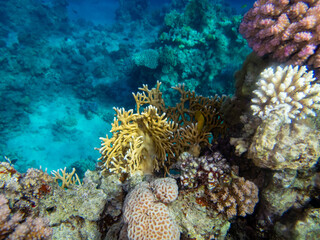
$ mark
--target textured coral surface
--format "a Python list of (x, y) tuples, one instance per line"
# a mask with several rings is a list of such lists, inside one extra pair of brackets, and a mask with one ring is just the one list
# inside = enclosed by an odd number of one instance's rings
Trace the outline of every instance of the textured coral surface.
[[(162, 201), (167, 203), (176, 199), (178, 195), (178, 187), (174, 179), (167, 178), (162, 179), (158, 179), (150, 184), (146, 182), (142, 182), (133, 190), (129, 194), (126, 198), (123, 209), (124, 211), (124, 220), (127, 225), (127, 233), (130, 240), (150, 239), (169, 240), (176, 240), (180, 239), (180, 231), (170, 214), (166, 205), (160, 202)], [(160, 199), (157, 198), (159, 195)]]
[(247, 156), (252, 159), (256, 166), (278, 170), (286, 168), (293, 169), (306, 169), (311, 167), (316, 163), (319, 156), (320, 147), (319, 136), (319, 132), (312, 127), (312, 125), (308, 124), (308, 121), (300, 123), (285, 124), (277, 117), (275, 116), (271, 119), (265, 120), (257, 129), (252, 139)]
[(245, 179), (241, 177), (242, 178), (235, 178), (229, 186), (222, 186), (210, 193), (210, 198), (212, 202), (216, 205), (218, 212), (225, 214), (229, 219), (237, 215), (241, 216), (245, 216), (248, 214), (252, 214), (254, 210), (255, 206), (258, 201), (258, 187), (252, 182)]
[(16, 212), (13, 215), (9, 206), (9, 202), (4, 195), (0, 194), (0, 239), (7, 239), (14, 240), (21, 239), (19, 240), (38, 239), (49, 240), (52, 236), (52, 229), (48, 226), (49, 222), (47, 219), (39, 217), (31, 217), (25, 218), (21, 212)]
[(252, 8), (246, 13), (240, 26), (240, 32), (248, 41), (249, 45), (258, 55), (262, 56), (266, 54), (270, 54), (275, 59), (282, 62), (288, 61), (293, 64), (297, 65), (306, 64), (310, 65), (314, 68), (320, 68), (320, 51), (319, 47), (320, 43), (320, 1), (316, 0), (293, 1), (285, 0), (257, 0)]
[(260, 75), (257, 84), (259, 88), (253, 92), (257, 97), (251, 100), (253, 104), (251, 108), (256, 116), (257, 115), (263, 119), (268, 118), (270, 114), (276, 114), (284, 119), (285, 122), (291, 122), (291, 119), (304, 119), (308, 115), (314, 116), (317, 114), (312, 110), (320, 108), (319, 102), (320, 100), (320, 84), (313, 82), (316, 80), (313, 76), (313, 71), (308, 71), (305, 66), (298, 66), (294, 67), (290, 65), (283, 68), (279, 66), (275, 69), (271, 67), (264, 70)]

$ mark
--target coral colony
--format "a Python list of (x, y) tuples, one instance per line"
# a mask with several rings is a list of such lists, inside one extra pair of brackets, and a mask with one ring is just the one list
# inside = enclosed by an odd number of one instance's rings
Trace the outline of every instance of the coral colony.
[[(204, 0), (191, 0), (186, 4), (181, 1), (173, 1), (170, 11), (165, 14), (156, 47), (134, 53), (131, 58), (141, 77), (154, 75), (161, 79), (151, 88), (145, 84), (131, 98), (135, 108), (114, 107), (114, 119), (110, 121), (111, 127), (101, 139), (101, 146), (96, 148), (100, 155), (96, 169), (86, 171), (84, 176), (78, 176), (75, 169), (60, 169), (49, 174), (41, 169), (29, 168), (26, 173), (19, 173), (8, 157), (0, 165), (0, 239), (106, 239), (110, 240), (249, 239), (320, 239), (320, 176), (318, 159), (320, 155), (320, 122), (317, 117), (320, 107), (320, 0), (257, 0), (239, 22), (234, 18), (228, 20), (225, 5)], [(206, 82), (218, 75), (212, 64), (215, 58), (211, 51), (219, 52), (237, 32), (235, 25), (253, 50), (235, 75), (235, 93), (232, 97), (220, 94), (205, 96), (197, 94), (197, 89), (206, 88)], [(122, 10), (118, 14), (133, 21), (134, 12), (120, 4)], [(217, 65), (228, 65), (226, 53), (221, 50), (220, 60), (215, 61)], [(238, 34), (236, 48), (245, 42)], [(218, 7), (225, 12), (224, 17), (215, 12)], [(186, 84), (179, 84), (178, 78), (184, 80)], [(202, 64), (195, 60), (196, 55), (201, 59)], [(192, 86), (192, 77), (196, 84)]]

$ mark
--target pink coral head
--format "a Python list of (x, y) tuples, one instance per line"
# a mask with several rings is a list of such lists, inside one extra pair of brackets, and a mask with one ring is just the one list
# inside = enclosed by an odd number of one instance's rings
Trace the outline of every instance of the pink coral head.
[(239, 28), (239, 32), (247, 39), (249, 44), (259, 56), (263, 56), (267, 54), (272, 58), (278, 61), (283, 62), (301, 64), (307, 63), (316, 70), (320, 67), (317, 60), (320, 52), (315, 50), (320, 48), (320, 1), (309, 1), (267, 0), (259, 0), (254, 3), (254, 7), (245, 14)]

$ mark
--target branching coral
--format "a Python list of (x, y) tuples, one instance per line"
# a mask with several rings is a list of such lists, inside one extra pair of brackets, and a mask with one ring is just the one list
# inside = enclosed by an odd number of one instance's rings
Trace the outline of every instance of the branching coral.
[(307, 71), (305, 66), (300, 67), (298, 66), (294, 67), (290, 65), (282, 68), (279, 65), (275, 71), (272, 67), (266, 69), (261, 73), (257, 84), (259, 87), (254, 92), (257, 97), (252, 99), (252, 103), (251, 108), (256, 116), (256, 113), (260, 118), (264, 119), (268, 118), (270, 114), (276, 114), (283, 117), (284, 121), (290, 123), (292, 119), (302, 119), (306, 118), (306, 115), (310, 115), (315, 116), (313, 109), (319, 109), (320, 107), (319, 100), (320, 102), (320, 84), (314, 83), (315, 79), (313, 76), (313, 71)]
[(208, 140), (211, 134), (217, 136), (224, 133), (226, 129), (226, 125), (223, 120), (220, 110), (223, 102), (226, 100), (226, 96), (205, 97), (196, 95), (194, 91), (185, 91), (185, 85), (179, 85), (172, 88), (179, 92), (180, 96), (180, 101), (173, 107), (166, 107), (160, 89), (159, 90), (161, 83), (157, 82), (157, 87), (149, 90), (146, 84), (140, 90), (144, 91), (133, 95), (137, 103), (137, 112), (143, 104), (149, 104), (157, 107), (161, 114), (165, 113), (168, 119), (178, 124), (179, 128), (174, 133), (175, 153), (178, 157), (183, 151), (191, 151), (195, 156), (201, 146), (206, 146), (209, 144)]
[(293, 66), (288, 66), (284, 68), (278, 67), (276, 71), (272, 68), (268, 68), (263, 71), (258, 82), (258, 89), (253, 92), (258, 96), (252, 100), (253, 103), (251, 107), (254, 115), (259, 115), (255, 119), (248, 115), (241, 118), (245, 121), (244, 132), (241, 138), (235, 138), (230, 140), (236, 147), (237, 153), (240, 154), (248, 150), (248, 157), (252, 159), (256, 166), (277, 170), (286, 168), (293, 169), (304, 169), (309, 168), (315, 164), (319, 156), (319, 150), (320, 146), (319, 133), (314, 127), (309, 119), (305, 119), (308, 115), (315, 116), (314, 109), (319, 109), (320, 93), (320, 85), (314, 82), (313, 71), (306, 72), (306, 67)]
[(254, 183), (243, 178), (236, 178), (232, 180), (230, 185), (221, 186), (209, 193), (211, 201), (216, 205), (217, 210), (221, 213), (226, 214), (227, 218), (231, 218), (237, 215), (241, 216), (245, 216), (248, 214), (252, 214), (255, 206), (258, 201), (258, 187)]
[(114, 135), (111, 137), (101, 138), (102, 142), (102, 146), (99, 150), (102, 155), (100, 159), (104, 162), (104, 166), (111, 172), (120, 173), (128, 173), (133, 174), (139, 170), (149, 173), (153, 172), (154, 169), (159, 171), (159, 167), (165, 167), (165, 162), (170, 160), (173, 156), (171, 140), (173, 136), (173, 132), (175, 128), (175, 123), (166, 121), (165, 114), (159, 115), (156, 108), (152, 106), (148, 106), (142, 113), (133, 114), (133, 110), (126, 111), (123, 109), (115, 109), (117, 115), (112, 126), (111, 133)]
[(195, 188), (205, 184), (207, 191), (206, 192), (209, 197), (205, 201), (210, 201), (213, 208), (224, 215), (228, 218), (231, 218), (238, 215), (243, 217), (247, 214), (252, 214), (255, 206), (258, 201), (258, 188), (254, 183), (236, 175), (235, 169), (229, 165), (227, 161), (220, 152), (216, 151), (209, 155), (196, 158), (187, 153), (182, 154), (179, 159), (181, 163), (181, 174), (180, 179), (183, 186), (187, 188)]
[(180, 239), (180, 232), (178, 227), (171, 216), (166, 205), (161, 202), (168, 203), (174, 201), (178, 195), (178, 187), (175, 180), (170, 178), (165, 178), (163, 179), (158, 179), (150, 183), (142, 182), (131, 191), (126, 198), (123, 209), (124, 213), (124, 221), (127, 225), (127, 235), (129, 240), (148, 239), (171, 240), (176, 240)]
[[(53, 170), (51, 173), (53, 174), (54, 178), (54, 179), (57, 183), (60, 179), (61, 183), (61, 187), (62, 189), (67, 188), (71, 185), (75, 185), (76, 184), (81, 185), (81, 182), (77, 174), (75, 173), (76, 169), (74, 168), (73, 168), (71, 173), (67, 173), (66, 171), (66, 167), (63, 169), (59, 169), (56, 171)], [(60, 173), (61, 170), (62, 176)]]
[(282, 62), (289, 62), (296, 65), (307, 64), (317, 69), (320, 68), (320, 51), (319, 47), (320, 43), (320, 1), (316, 0), (292, 1), (284, 0), (280, 1), (276, 0), (257, 0), (252, 8), (246, 13), (240, 26), (240, 33), (247, 39), (249, 44), (258, 55), (262, 56), (266, 54), (270, 54), (275, 59)]
[(161, 114), (165, 112), (165, 105), (164, 101), (162, 97), (162, 93), (160, 90), (161, 83), (158, 81), (156, 85), (156, 88), (149, 89), (148, 86), (149, 85), (143, 85), (143, 87), (138, 89), (142, 91), (143, 92), (138, 92), (137, 94), (133, 93), (133, 96), (136, 102), (137, 112), (140, 113), (140, 107), (147, 104), (155, 107), (160, 111), (160, 115)]
[(192, 123), (199, 122), (199, 118), (197, 118), (197, 115), (201, 114), (203, 118), (203, 126), (201, 130), (205, 132), (212, 132), (214, 136), (223, 133), (227, 129), (220, 112), (223, 103), (227, 97), (225, 96), (219, 97), (217, 94), (213, 97), (204, 97), (200, 95), (196, 95), (195, 91), (186, 90), (184, 85), (179, 85), (172, 88), (180, 92), (180, 101), (173, 107), (169, 107), (166, 111), (168, 118), (174, 121), (180, 125), (178, 126), (186, 126)]
[(229, 181), (230, 177), (231, 169), (225, 158), (218, 151), (209, 156), (195, 157), (188, 153), (185, 152), (180, 155), (179, 159), (181, 171), (181, 175), (180, 178), (182, 186), (186, 188), (193, 188), (197, 187), (202, 184), (206, 185), (207, 189), (211, 190), (215, 188), (219, 185), (224, 184)]
[(171, 160), (185, 151), (190, 151), (195, 155), (199, 155), (201, 147), (209, 144), (209, 135), (214, 133), (218, 134), (224, 131), (226, 127), (219, 112), (225, 97), (206, 98), (201, 96), (197, 96), (194, 92), (184, 90), (184, 85), (180, 85), (176, 88), (181, 94), (180, 102), (174, 107), (166, 107), (160, 89), (161, 82), (158, 82), (156, 88), (150, 89), (145, 85), (141, 89), (142, 93), (133, 94), (136, 103), (137, 113), (132, 110), (116, 109), (116, 117), (111, 129), (112, 137), (101, 138), (102, 142), (102, 147), (98, 149), (102, 155), (100, 159), (104, 165), (110, 172), (134, 174), (136, 171), (141, 170), (146, 173), (151, 173), (155, 170), (157, 171), (161, 168), (165, 168), (171, 164)]

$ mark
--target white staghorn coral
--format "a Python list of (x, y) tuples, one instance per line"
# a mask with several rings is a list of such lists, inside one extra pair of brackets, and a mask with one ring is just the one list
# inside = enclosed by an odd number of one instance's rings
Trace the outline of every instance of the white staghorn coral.
[(259, 87), (253, 92), (257, 97), (251, 100), (253, 104), (251, 107), (254, 115), (258, 115), (263, 120), (270, 117), (271, 114), (276, 114), (284, 119), (285, 122), (290, 123), (292, 119), (304, 119), (308, 115), (314, 116), (316, 115), (313, 109), (320, 109), (320, 104), (317, 103), (320, 101), (320, 84), (314, 83), (315, 79), (313, 76), (313, 71), (307, 71), (306, 66), (298, 66), (294, 67), (290, 65), (283, 68), (278, 66), (274, 72), (274, 68), (270, 67), (266, 69), (260, 74), (260, 78), (257, 83)]

